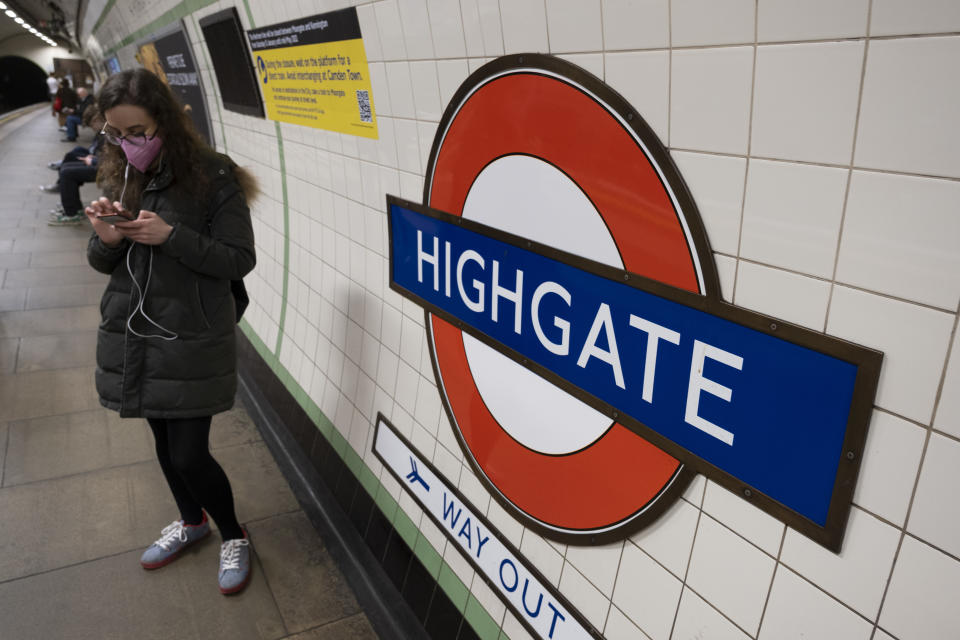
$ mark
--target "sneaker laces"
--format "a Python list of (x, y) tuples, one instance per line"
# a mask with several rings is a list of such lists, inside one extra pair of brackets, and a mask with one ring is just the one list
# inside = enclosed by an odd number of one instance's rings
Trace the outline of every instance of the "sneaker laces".
[(168, 552), (176, 539), (181, 542), (186, 542), (188, 538), (183, 521), (175, 521), (161, 530), (161, 537), (154, 544)]
[(221, 547), (220, 560), (221, 570), (239, 570), (240, 553), (241, 547), (248, 546), (249, 542), (247, 539), (232, 539), (223, 543)]

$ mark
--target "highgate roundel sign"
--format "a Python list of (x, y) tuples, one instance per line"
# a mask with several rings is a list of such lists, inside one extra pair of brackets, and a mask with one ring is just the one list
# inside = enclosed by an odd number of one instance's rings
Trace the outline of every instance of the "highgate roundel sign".
[[(452, 99), (437, 130), (426, 175), (423, 205), (389, 197), (391, 287), (422, 305), (440, 394), (466, 458), (497, 500), (526, 525), (551, 538), (580, 543), (603, 542), (643, 526), (669, 506), (697, 472), (704, 473), (830, 547), (839, 544), (857, 470), (879, 366), (879, 354), (762, 316), (724, 303), (704, 227), (680, 175), (654, 133), (624, 99), (590, 74), (555, 57), (530, 54), (500, 58), (473, 73)], [(795, 415), (803, 393), (817, 394), (821, 409)], [(819, 425), (796, 442), (790, 420)], [(794, 466), (805, 474), (785, 481)], [(810, 434), (823, 439), (814, 446), (806, 442)]]

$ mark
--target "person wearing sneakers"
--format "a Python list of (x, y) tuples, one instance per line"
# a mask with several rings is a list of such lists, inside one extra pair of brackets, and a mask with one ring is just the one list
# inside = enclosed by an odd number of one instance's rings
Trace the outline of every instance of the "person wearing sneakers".
[[(103, 144), (104, 134), (99, 132), (85, 154), (79, 154), (76, 149), (85, 150), (79, 146), (64, 156), (64, 161), (57, 163), (58, 177), (57, 182), (51, 185), (41, 186), (41, 190), (60, 193), (60, 204), (52, 210), (47, 224), (51, 226), (67, 226), (84, 224), (86, 220), (80, 194), (80, 188), (83, 184), (96, 180), (98, 168), (98, 153)], [(96, 115), (88, 121), (99, 130), (104, 124), (102, 117)]]
[(253, 176), (202, 142), (167, 86), (149, 71), (138, 69), (116, 73), (106, 81), (98, 96), (98, 107), (106, 122), (102, 130), (108, 144), (101, 150), (98, 183), (108, 196), (92, 202), (84, 211), (93, 228), (86, 255), (93, 269), (111, 275), (101, 302), (102, 320), (98, 328), (96, 384), (101, 404), (129, 418), (145, 418), (155, 438), (157, 458), (180, 514), (142, 554), (141, 565), (148, 570), (164, 566), (210, 534), (211, 520), (217, 525), (222, 539), (218, 577), (220, 591), (227, 595), (244, 589), (250, 578), (250, 547), (247, 535), (237, 520), (230, 481), (208, 449), (212, 415), (232, 408), (237, 385), (235, 329), (236, 313), (230, 281), (240, 279), (255, 266), (254, 239), (248, 204), (258, 190)]

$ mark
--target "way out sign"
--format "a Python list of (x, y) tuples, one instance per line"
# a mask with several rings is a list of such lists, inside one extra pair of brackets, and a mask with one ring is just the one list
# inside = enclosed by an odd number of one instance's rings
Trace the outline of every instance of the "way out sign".
[(448, 537), (477, 571), (479, 576), (500, 596), (534, 637), (551, 640), (588, 640), (601, 636), (593, 628), (510, 543), (505, 540), (474, 507), (454, 488), (448, 485), (443, 478), (382, 415), (378, 414), (373, 447), (374, 453)]
[(619, 95), (576, 66), (548, 56), (525, 55), (500, 58), (475, 72), (453, 98), (438, 129), (426, 178), (423, 205), (388, 197), (391, 287), (424, 307), (431, 351), (443, 400), (467, 459), (494, 495), (515, 517), (549, 537), (579, 544), (609, 541), (652, 521), (679, 495), (696, 472), (702, 473), (831, 549), (840, 549), (883, 356), (876, 352), (722, 302), (716, 272), (702, 222), (677, 170), (651, 130)]

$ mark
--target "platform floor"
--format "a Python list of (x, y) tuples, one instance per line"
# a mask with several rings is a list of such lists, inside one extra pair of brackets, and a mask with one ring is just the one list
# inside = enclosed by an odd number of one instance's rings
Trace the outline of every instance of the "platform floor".
[[(214, 535), (167, 567), (147, 573), (138, 564), (140, 553), (178, 513), (153, 455), (151, 434), (143, 420), (124, 420), (99, 406), (93, 382), (96, 325), (99, 321), (98, 303), (107, 279), (86, 265), (85, 249), (90, 227), (48, 227), (47, 214), (60, 201), (56, 195), (40, 192), (38, 185), (55, 181), (57, 175), (46, 167), (75, 145), (64, 142), (47, 107), (0, 125), (0, 622), (0, 640), (254, 639), (361, 640), (377, 638), (346, 582), (296, 500), (243, 407), (215, 417), (210, 446), (232, 481), (239, 517), (249, 532), (254, 550), (253, 581), (242, 594), (224, 598), (217, 589), (219, 536)], [(99, 195), (94, 185), (84, 186), (85, 202)], [(93, 134), (86, 128), (78, 144), (89, 144)]]

